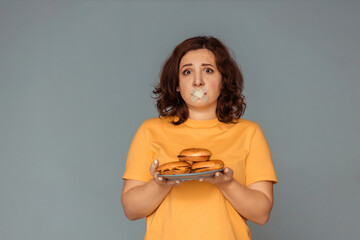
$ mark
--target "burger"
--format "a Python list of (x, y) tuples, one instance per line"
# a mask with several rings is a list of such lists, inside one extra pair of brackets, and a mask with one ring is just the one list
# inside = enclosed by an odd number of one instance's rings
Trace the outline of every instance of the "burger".
[(207, 160), (209, 161), (205, 161), (197, 162), (193, 163), (191, 167), (193, 173), (198, 173), (211, 171), (218, 170), (224, 168), (224, 162), (221, 160)]
[(171, 162), (163, 164), (159, 166), (158, 165), (157, 171), (162, 175), (171, 175), (182, 174), (186, 174), (191, 172), (191, 164), (190, 164), (186, 162), (178, 161), (174, 161), (176, 162)]
[(177, 157), (178, 157), (180, 161), (198, 162), (203, 161), (208, 161), (210, 158), (212, 154), (208, 149), (202, 148), (189, 148), (181, 151)]

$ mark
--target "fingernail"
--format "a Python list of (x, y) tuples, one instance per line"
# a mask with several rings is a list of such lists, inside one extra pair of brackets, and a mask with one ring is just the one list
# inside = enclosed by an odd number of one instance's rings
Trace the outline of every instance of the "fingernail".
[(156, 165), (158, 162), (158, 160), (156, 158), (154, 162)]
[(181, 182), (177, 180), (176, 183), (177, 184), (179, 184)]
[(157, 179), (160, 181), (163, 179), (160, 177)]

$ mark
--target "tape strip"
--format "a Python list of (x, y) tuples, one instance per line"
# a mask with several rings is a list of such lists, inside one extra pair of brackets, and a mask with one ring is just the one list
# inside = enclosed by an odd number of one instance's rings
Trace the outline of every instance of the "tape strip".
[(200, 89), (201, 90), (196, 90), (195, 88), (191, 88), (190, 93), (191, 91), (192, 96), (191, 97), (191, 101), (194, 102), (198, 99), (202, 100), (202, 101), (206, 102), (208, 101), (208, 97), (205, 94), (208, 90), (207, 86), (205, 86)]

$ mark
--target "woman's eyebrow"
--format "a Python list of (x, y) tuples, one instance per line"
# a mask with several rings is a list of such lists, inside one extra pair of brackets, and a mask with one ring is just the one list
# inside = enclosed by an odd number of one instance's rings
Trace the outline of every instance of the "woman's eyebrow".
[[(180, 68), (182, 69), (184, 67), (189, 66), (193, 66), (193, 64), (191, 63), (187, 64), (185, 64)], [(202, 63), (201, 66), (210, 66), (215, 67), (211, 64), (205, 63)]]
[(190, 63), (188, 64), (184, 64), (181, 68), (181, 69), (187, 66), (191, 66), (194, 65)]
[(211, 64), (204, 63), (200, 65), (204, 66), (210, 66), (215, 67)]

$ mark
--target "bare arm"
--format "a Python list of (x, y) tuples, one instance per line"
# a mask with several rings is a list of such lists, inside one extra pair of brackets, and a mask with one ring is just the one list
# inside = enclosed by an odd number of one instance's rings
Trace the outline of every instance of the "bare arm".
[(162, 178), (157, 176), (156, 170), (158, 166), (158, 162), (151, 163), (150, 172), (154, 178), (147, 182), (145, 182), (134, 180), (124, 180), (124, 184), (121, 199), (125, 214), (130, 220), (134, 220), (143, 218), (149, 215), (155, 211), (169, 192), (173, 186), (179, 184), (179, 181), (168, 181)]
[(264, 224), (268, 221), (273, 204), (273, 183), (268, 181), (262, 181), (251, 184), (245, 187), (234, 179), (232, 178), (233, 174), (233, 170), (229, 168), (225, 168), (224, 173), (217, 173), (214, 177), (206, 179), (202, 179), (201, 181), (207, 181), (212, 183), (218, 187), (225, 197), (231, 204), (238, 213), (247, 219), (251, 221), (260, 225)]

